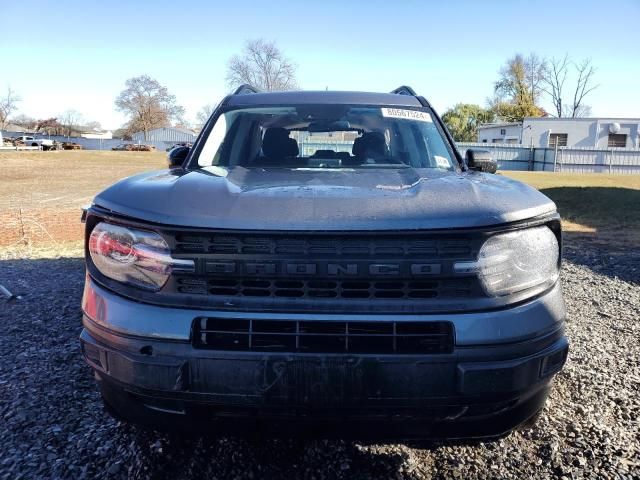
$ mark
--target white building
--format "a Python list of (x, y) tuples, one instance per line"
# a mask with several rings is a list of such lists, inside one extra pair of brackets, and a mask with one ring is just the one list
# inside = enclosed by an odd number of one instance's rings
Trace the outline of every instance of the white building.
[(498, 143), (517, 144), (521, 143), (522, 125), (521, 123), (491, 123), (478, 126), (478, 142), (483, 143)]
[(562, 118), (540, 117), (526, 117), (522, 123), (486, 124), (478, 127), (478, 142), (485, 143), (515, 143), (536, 148), (561, 146), (599, 149), (616, 148), (640, 148), (640, 118)]
[(522, 144), (527, 146), (540, 147), (549, 147), (562, 146), (604, 149), (611, 148), (640, 148), (640, 118), (528, 118), (523, 119), (522, 130)]

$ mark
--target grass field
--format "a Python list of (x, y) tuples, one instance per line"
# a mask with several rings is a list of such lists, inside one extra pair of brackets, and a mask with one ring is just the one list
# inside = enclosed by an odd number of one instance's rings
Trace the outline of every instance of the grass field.
[(640, 247), (640, 175), (576, 174), (541, 172), (504, 172), (507, 176), (527, 183), (541, 191), (555, 202), (562, 217), (564, 229), (570, 236), (586, 238), (598, 243), (609, 244), (614, 248), (623, 248), (629, 246)]
[(144, 171), (166, 167), (166, 154), (162, 152), (125, 152), (95, 151), (13, 152), (0, 152), (0, 163), (2, 170), (0, 177), (0, 210), (15, 208), (27, 209), (48, 207), (63, 208), (73, 207), (77, 209), (91, 200), (95, 194), (117, 180)]
[[(0, 257), (30, 255), (42, 252), (45, 257), (62, 253), (79, 251), (82, 227), (79, 221), (81, 207), (90, 202), (95, 194), (118, 179), (144, 171), (162, 168), (167, 164), (164, 152), (99, 152), (95, 151), (17, 152), (0, 152), (1, 171), (0, 176)], [(504, 172), (503, 174), (522, 181), (539, 189), (555, 201), (562, 216), (569, 239), (578, 238), (608, 245), (612, 249), (636, 248), (640, 247), (640, 176), (527, 172)]]

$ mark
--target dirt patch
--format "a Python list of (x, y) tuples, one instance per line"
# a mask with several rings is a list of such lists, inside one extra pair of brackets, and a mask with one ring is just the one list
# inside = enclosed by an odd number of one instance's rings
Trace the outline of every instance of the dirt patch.
[(17, 258), (26, 252), (30, 254), (36, 249), (52, 249), (59, 252), (67, 241), (80, 243), (83, 237), (83, 226), (80, 222), (81, 207), (90, 203), (93, 197), (106, 187), (122, 178), (144, 171), (159, 169), (165, 166), (164, 153), (128, 152), (65, 151), (59, 152), (13, 152), (0, 152), (3, 173), (0, 177), (0, 258)]
[[(81, 244), (83, 228), (80, 222), (81, 207), (89, 203), (96, 194), (121, 178), (145, 171), (159, 169), (165, 167), (165, 155), (161, 152), (62, 151), (58, 152), (13, 152), (0, 152), (3, 171), (0, 181), (0, 257), (17, 258), (25, 248), (56, 248), (60, 243), (72, 241)], [(640, 245), (640, 176), (530, 172), (504, 172), (508, 176), (526, 182), (539, 189), (557, 203), (568, 237), (620, 251)]]
[(31, 152), (0, 152), (0, 161), (3, 173), (0, 177), (0, 211), (9, 210), (51, 208), (79, 208), (90, 201), (99, 192), (119, 179), (145, 171), (161, 169), (166, 166), (165, 154), (158, 152), (115, 152), (83, 151)]
[(81, 213), (80, 209), (67, 208), (63, 209), (48, 208), (40, 209), (21, 209), (5, 211), (0, 211), (0, 246), (9, 247), (62, 242), (82, 239), (84, 227), (80, 221)]

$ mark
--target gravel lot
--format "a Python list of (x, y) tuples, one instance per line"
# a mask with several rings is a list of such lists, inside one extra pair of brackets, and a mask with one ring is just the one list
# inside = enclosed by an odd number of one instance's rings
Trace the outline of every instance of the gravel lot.
[(83, 280), (83, 264), (81, 259), (0, 261), (0, 283), (24, 298), (6, 303), (0, 298), (0, 478), (214, 478), (392, 478), (403, 479), (436, 478), (640, 478), (640, 326), (640, 254), (609, 256), (583, 247), (566, 250), (569, 258), (562, 271), (569, 316), (570, 357), (566, 369), (557, 377), (546, 409), (534, 428), (514, 433), (501, 441), (468, 445), (437, 445), (422, 449), (401, 445), (372, 445), (335, 441), (285, 441), (271, 440), (255, 443), (234, 439), (180, 438), (145, 432), (117, 423), (104, 413), (88, 367), (82, 362), (77, 339), (80, 329), (80, 299)]

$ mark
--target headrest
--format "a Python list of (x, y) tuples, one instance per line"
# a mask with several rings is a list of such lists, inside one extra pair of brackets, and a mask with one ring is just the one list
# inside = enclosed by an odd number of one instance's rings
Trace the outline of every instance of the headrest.
[(299, 151), (298, 149), (297, 140), (289, 138), (289, 133), (286, 129), (278, 127), (273, 127), (267, 129), (264, 135), (262, 145), (262, 151), (266, 157), (279, 159), (284, 157), (297, 156)]
[(288, 138), (288, 149), (286, 153), (286, 156), (292, 157), (296, 157), (299, 153), (299, 149), (298, 144), (296, 140), (292, 138)]
[(387, 147), (384, 135), (380, 132), (367, 132), (360, 137), (356, 138), (353, 145), (352, 150), (353, 155), (357, 157), (375, 158), (387, 156)]

